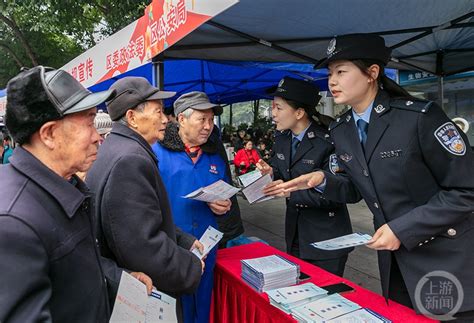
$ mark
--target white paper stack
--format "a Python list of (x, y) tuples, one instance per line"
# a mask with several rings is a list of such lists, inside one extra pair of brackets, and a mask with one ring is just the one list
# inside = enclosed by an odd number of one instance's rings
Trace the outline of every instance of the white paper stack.
[(277, 255), (273, 255), (269, 256), (244, 260), (241, 261), (242, 267), (242, 278), (255, 289), (260, 292), (293, 285), (298, 284), (299, 270), (299, 265), (293, 263), (286, 259)]
[(338, 294), (333, 294), (296, 308), (292, 310), (291, 315), (299, 322), (309, 323), (316, 322), (326, 322), (357, 310), (361, 308), (358, 304), (348, 300)]
[(316, 300), (327, 296), (327, 291), (319, 287), (314, 284), (309, 282), (304, 284), (288, 287), (280, 288), (268, 291), (267, 292), (271, 304), (276, 307), (289, 314), (291, 314), (291, 310), (297, 307), (302, 306)]

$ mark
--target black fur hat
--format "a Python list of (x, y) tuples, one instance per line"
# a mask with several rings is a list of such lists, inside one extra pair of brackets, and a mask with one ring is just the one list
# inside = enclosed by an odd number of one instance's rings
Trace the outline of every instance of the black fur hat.
[(5, 118), (5, 124), (8, 130), (16, 142), (21, 145), (27, 142), (33, 133), (39, 130), (43, 124), (49, 121), (60, 119), (68, 114), (79, 112), (94, 107), (110, 98), (115, 92), (110, 90), (96, 93), (92, 93), (86, 89), (66, 71), (47, 68), (42, 66), (39, 66), (23, 71), (8, 82), (7, 87), (7, 102)]

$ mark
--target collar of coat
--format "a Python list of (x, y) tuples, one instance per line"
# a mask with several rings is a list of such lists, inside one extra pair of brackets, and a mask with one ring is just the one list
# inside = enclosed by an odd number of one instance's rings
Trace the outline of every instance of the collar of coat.
[(18, 171), (35, 183), (44, 190), (48, 192), (60, 205), (69, 218), (73, 217), (86, 198), (91, 196), (90, 192), (85, 184), (74, 174), (72, 180), (75, 184), (69, 182), (51, 170), (33, 155), (22, 147), (16, 148), (13, 155), (10, 160), (11, 165)]
[[(163, 141), (159, 143), (164, 147), (172, 151), (183, 152), (185, 151), (185, 146), (179, 135), (179, 129), (178, 124), (174, 123), (168, 123)], [(217, 153), (217, 146), (215, 142), (211, 139), (212, 133), (207, 142), (200, 146), (201, 150), (206, 153), (213, 154)]]
[(157, 158), (148, 142), (138, 133), (127, 126), (117, 122), (114, 122), (112, 129), (111, 134), (115, 134), (135, 141), (141, 145), (155, 161), (155, 163), (157, 162)]

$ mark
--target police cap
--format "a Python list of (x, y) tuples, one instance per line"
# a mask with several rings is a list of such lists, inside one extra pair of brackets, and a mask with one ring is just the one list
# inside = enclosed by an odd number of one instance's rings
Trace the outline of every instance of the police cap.
[[(293, 78), (291, 77), (285, 77), (279, 81), (278, 86), (270, 88), (267, 92), (269, 95), (283, 98), (289, 100), (295, 101), (299, 103), (303, 104), (308, 107), (313, 108), (317, 105), (321, 97), (319, 94), (319, 88), (311, 82)], [(306, 111), (310, 114), (312, 114), (311, 111)]]
[(330, 62), (338, 60), (352, 60), (363, 59), (374, 60), (386, 65), (390, 59), (391, 49), (385, 46), (385, 41), (383, 37), (373, 34), (349, 34), (347, 35), (337, 36), (330, 41), (327, 50), (327, 57), (319, 62), (316, 66), (316, 68), (327, 67)]

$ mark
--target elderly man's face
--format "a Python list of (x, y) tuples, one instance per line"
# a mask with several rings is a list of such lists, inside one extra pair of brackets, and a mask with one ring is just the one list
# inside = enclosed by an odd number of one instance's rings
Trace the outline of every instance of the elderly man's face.
[(55, 153), (55, 158), (58, 163), (66, 173), (71, 174), (78, 172), (84, 172), (88, 170), (96, 159), (98, 145), (100, 137), (94, 125), (94, 120), (96, 113), (96, 107), (87, 110), (69, 115), (58, 121), (57, 135)]
[(186, 118), (181, 114), (179, 119), (180, 127), (180, 133), (184, 136), (183, 140), (184, 142), (193, 146), (198, 146), (206, 143), (213, 129), (214, 123), (214, 114), (213, 109), (209, 109), (205, 110), (194, 110), (190, 117)]
[(137, 127), (136, 129), (144, 138), (150, 145), (154, 144), (158, 140), (163, 140), (164, 138), (166, 126), (168, 122), (168, 118), (164, 112), (163, 105), (161, 100), (155, 100), (151, 101), (147, 101), (145, 107), (142, 112), (135, 111), (135, 122)]

